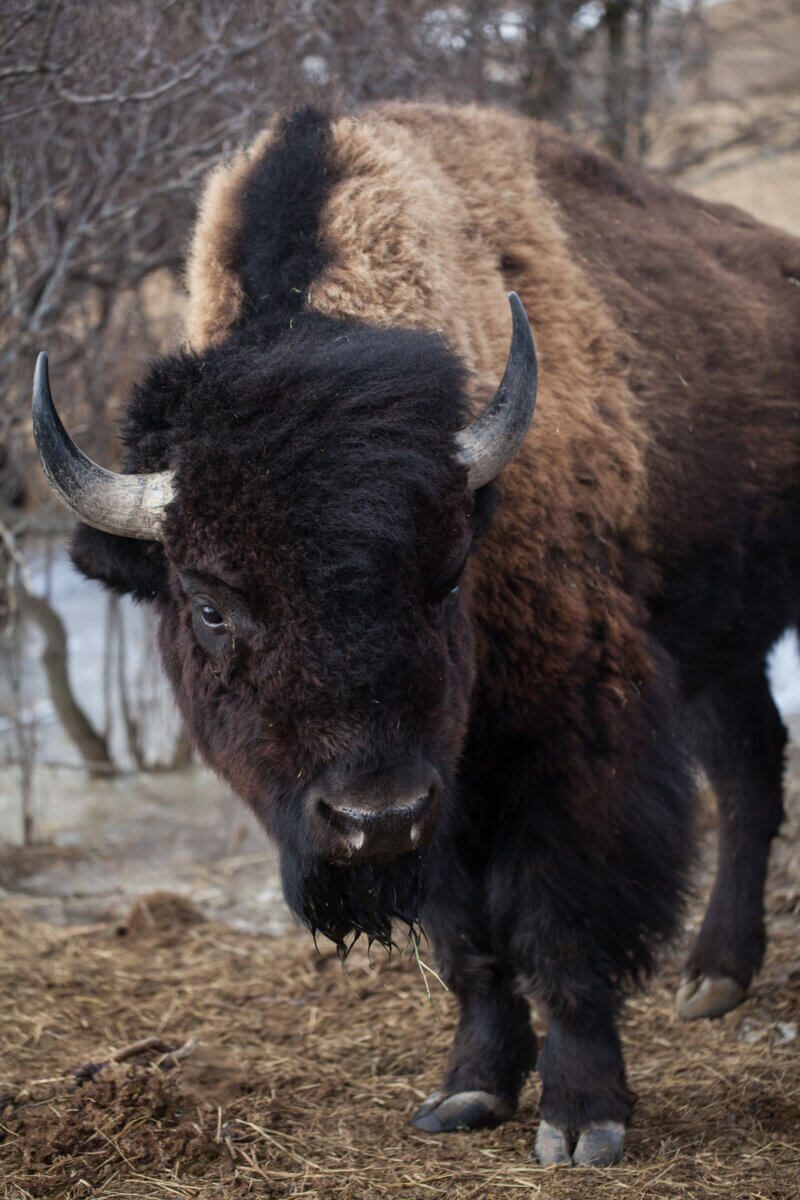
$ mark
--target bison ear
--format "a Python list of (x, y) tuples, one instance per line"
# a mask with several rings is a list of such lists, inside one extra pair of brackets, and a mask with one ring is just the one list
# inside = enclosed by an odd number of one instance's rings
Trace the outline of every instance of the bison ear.
[(145, 541), (114, 535), (80, 524), (73, 535), (70, 550), (73, 563), (86, 577), (100, 581), (113, 591), (123, 594), (131, 594), (135, 600), (150, 601), (168, 595), (168, 576), (166, 559), (162, 545), (158, 542)]

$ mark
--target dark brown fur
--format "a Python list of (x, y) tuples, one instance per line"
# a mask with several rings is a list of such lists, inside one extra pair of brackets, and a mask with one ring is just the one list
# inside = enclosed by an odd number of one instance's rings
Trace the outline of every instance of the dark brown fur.
[[(800, 253), (797, 242), (729, 208), (705, 204), (584, 149), (556, 131), (491, 109), (389, 104), (329, 123), (313, 114), (275, 122), (252, 149), (213, 176), (202, 205), (189, 266), (191, 351), (156, 368), (129, 411), (129, 469), (176, 467), (179, 499), (168, 520), (165, 550), (131, 550), (104, 535), (81, 533), (75, 559), (88, 573), (159, 599), (165, 663), (198, 746), (259, 813), (284, 848), (287, 894), (306, 920), (342, 940), (350, 929), (386, 939), (392, 914), (425, 919), (463, 1012), (444, 1082), (446, 1092), (487, 1092), (512, 1107), (536, 1052), (523, 994), (535, 997), (551, 1022), (541, 1060), (544, 1118), (574, 1138), (594, 1121), (626, 1121), (631, 1103), (614, 1022), (623, 983), (649, 970), (655, 947), (674, 930), (686, 873), (690, 787), (684, 722), (687, 702), (704, 715), (698, 747), (724, 795), (721, 875), (690, 970), (748, 981), (763, 952), (761, 893), (768, 844), (780, 818), (781, 727), (763, 684), (765, 651), (798, 612)], [(379, 869), (327, 866), (301, 819), (304, 792), (346, 762), (367, 770), (420, 746), (442, 772), (448, 799), (433, 849)], [(540, 398), (526, 445), (493, 487), (470, 498), (452, 455), (453, 430), (492, 393), (503, 370), (509, 335), (505, 292), (519, 292), (533, 324), (540, 361)], [(252, 614), (250, 631), (222, 657), (205, 653), (177, 575), (187, 565), (228, 583)], [(431, 599), (471, 537), (474, 543), (458, 597)], [(743, 687), (752, 697), (745, 721), (730, 700)], [(751, 752), (741, 747), (749, 723), (764, 735)]]

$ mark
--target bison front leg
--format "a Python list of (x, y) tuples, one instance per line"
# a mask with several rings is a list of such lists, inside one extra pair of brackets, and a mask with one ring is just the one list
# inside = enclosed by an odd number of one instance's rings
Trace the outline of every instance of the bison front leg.
[[(514, 990), (511, 972), (489, 947), (488, 936), (482, 941), (482, 920), (473, 904), (458, 910), (446, 904), (427, 911), (425, 922), (434, 939), (439, 968), (460, 1003), (460, 1019), (441, 1086), (431, 1094), (412, 1117), (412, 1124), (426, 1132), (439, 1133), (497, 1125), (514, 1114), (523, 1081), (535, 1065), (537, 1042), (531, 1026), (528, 1002)], [(466, 926), (461, 923), (465, 912), (473, 912), (473, 919)]]
[(535, 1063), (536, 1039), (530, 1026), (528, 1002), (512, 993), (507, 981), (492, 972), (493, 978), (486, 980), (474, 990), (462, 992), (460, 1020), (441, 1087), (432, 1093), (412, 1117), (412, 1124), (427, 1132), (439, 1133), (498, 1125), (514, 1114), (523, 1081)]
[(508, 892), (522, 898), (510, 941), (519, 979), (548, 1023), (538, 1067), (542, 1082), (541, 1119), (534, 1150), (541, 1164), (610, 1165), (619, 1160), (633, 1103), (615, 1023), (626, 978), (645, 974), (652, 962), (651, 944), (669, 933), (677, 912), (684, 835), (673, 828), (670, 810), (650, 805), (638, 825), (620, 805), (618, 819), (604, 830), (599, 823), (590, 836), (563, 820), (540, 832), (536, 853), (527, 860), (514, 860), (504, 868), (515, 884)]
[(566, 1164), (604, 1166), (618, 1162), (622, 1153), (626, 1124), (632, 1111), (632, 1096), (627, 1087), (623, 1058), (611, 1011), (581, 1005), (568, 1016), (551, 1017), (538, 1066), (542, 1082), (541, 1117), (535, 1141), (535, 1154), (542, 1165)]
[(535, 770), (535, 754), (508, 743), (505, 758), (509, 801), (506, 813), (495, 803), (499, 828), (516, 832), (498, 843), (490, 863), (487, 892), (493, 901), (492, 927), (504, 931), (518, 983), (549, 1022), (538, 1067), (542, 1082), (541, 1121), (534, 1146), (541, 1164), (609, 1165), (619, 1160), (633, 1103), (615, 1024), (624, 987), (644, 977), (653, 965), (654, 949), (675, 930), (689, 847), (690, 777), (674, 731), (654, 706), (643, 735), (632, 719), (618, 756), (574, 752), (565, 762), (580, 769), (559, 779)]

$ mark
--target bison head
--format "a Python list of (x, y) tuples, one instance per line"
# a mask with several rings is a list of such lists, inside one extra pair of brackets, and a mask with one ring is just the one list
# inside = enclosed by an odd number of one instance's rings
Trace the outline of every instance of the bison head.
[(427, 865), (447, 824), (459, 755), (465, 738), (474, 670), (467, 563), (487, 510), (488, 483), (518, 450), (531, 420), (536, 387), (536, 352), (522, 305), (512, 293), (513, 337), (506, 373), (487, 412), (469, 424), (465, 418), (465, 371), (438, 335), (358, 326), (309, 313), (279, 331), (249, 324), (201, 357), (187, 352), (160, 360), (134, 392), (125, 418), (126, 474), (115, 475), (91, 463), (67, 437), (50, 399), (45, 356), (40, 356), (34, 388), (34, 425), (44, 471), (58, 497), (83, 521), (73, 542), (73, 559), (85, 574), (158, 605), (162, 658), (188, 729), (202, 756), (249, 804), (280, 845), (286, 898), (307, 923), (342, 944), (352, 931), (389, 941), (392, 917), (418, 918)]

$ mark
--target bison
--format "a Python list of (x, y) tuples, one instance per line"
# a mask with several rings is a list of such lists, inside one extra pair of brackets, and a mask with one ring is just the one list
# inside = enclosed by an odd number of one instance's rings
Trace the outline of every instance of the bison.
[[(741, 998), (764, 952), (763, 889), (769, 843), (780, 823), (784, 730), (766, 685), (765, 654), (797, 616), (800, 597), (800, 245), (733, 208), (707, 203), (590, 151), (548, 126), (487, 108), (391, 103), (342, 117), (307, 109), (277, 116), (252, 147), (212, 174), (201, 204), (188, 265), (190, 304), (186, 347), (157, 361), (129, 398), (123, 475), (95, 466), (71, 443), (52, 407), (43, 357), (35, 381), (34, 417), (42, 462), (55, 493), (81, 519), (71, 553), (84, 574), (156, 606), (164, 666), (198, 752), (248, 803), (280, 846), (286, 900), (306, 924), (346, 948), (359, 933), (389, 945), (394, 921), (424, 924), (461, 1014), (442, 1084), (411, 1119), (435, 1133), (507, 1120), (538, 1054), (528, 1001), (548, 1019), (538, 1064), (543, 1090), (535, 1151), (541, 1163), (610, 1164), (619, 1158), (632, 1103), (615, 1023), (626, 989), (644, 977), (679, 919), (690, 857), (695, 756), (704, 764), (720, 801), (717, 881), (677, 999), (682, 1017), (719, 1015)], [(525, 309), (532, 319), (542, 371), (535, 421), (536, 355)]]

